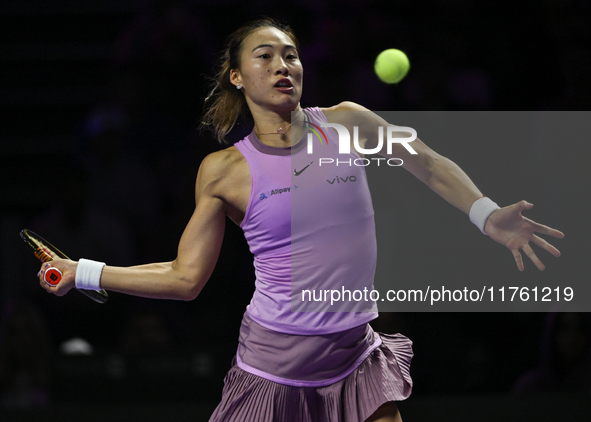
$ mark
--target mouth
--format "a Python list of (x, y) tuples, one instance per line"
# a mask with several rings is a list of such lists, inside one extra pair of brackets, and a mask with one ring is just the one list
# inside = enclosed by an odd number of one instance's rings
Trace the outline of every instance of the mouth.
[(276, 88), (280, 91), (283, 92), (289, 92), (293, 91), (293, 85), (289, 79), (285, 78), (283, 78), (276, 82), (274, 86)]

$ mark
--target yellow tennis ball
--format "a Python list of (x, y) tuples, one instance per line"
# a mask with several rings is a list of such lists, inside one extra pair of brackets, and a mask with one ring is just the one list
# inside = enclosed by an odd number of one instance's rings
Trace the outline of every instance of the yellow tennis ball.
[(405, 53), (397, 49), (386, 49), (377, 56), (374, 66), (375, 73), (384, 83), (393, 84), (400, 82), (405, 77), (409, 70), (410, 66), (409, 60)]

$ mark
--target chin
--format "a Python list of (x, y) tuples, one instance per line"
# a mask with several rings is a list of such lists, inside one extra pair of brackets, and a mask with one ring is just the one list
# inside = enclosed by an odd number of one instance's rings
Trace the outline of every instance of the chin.
[(283, 109), (291, 111), (296, 109), (300, 103), (300, 99), (299, 97), (297, 98), (291, 99), (281, 103), (277, 106)]

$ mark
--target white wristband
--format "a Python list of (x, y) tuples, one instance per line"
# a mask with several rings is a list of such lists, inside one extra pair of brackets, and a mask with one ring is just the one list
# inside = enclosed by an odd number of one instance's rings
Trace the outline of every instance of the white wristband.
[(482, 197), (473, 203), (470, 210), (469, 215), (471, 222), (479, 228), (483, 234), (487, 235), (484, 229), (489, 216), (500, 207), (490, 199), (486, 197)]
[(88, 290), (100, 290), (100, 280), (103, 268), (106, 264), (105, 263), (84, 259), (80, 259), (77, 266), (75, 281), (75, 285), (77, 289)]

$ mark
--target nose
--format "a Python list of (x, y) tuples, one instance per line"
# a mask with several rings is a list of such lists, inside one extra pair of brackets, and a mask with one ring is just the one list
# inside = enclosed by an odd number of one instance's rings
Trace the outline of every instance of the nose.
[(279, 61), (278, 66), (275, 72), (276, 75), (283, 74), (283, 75), (287, 75), (289, 72), (289, 70), (283, 58), (279, 58)]

